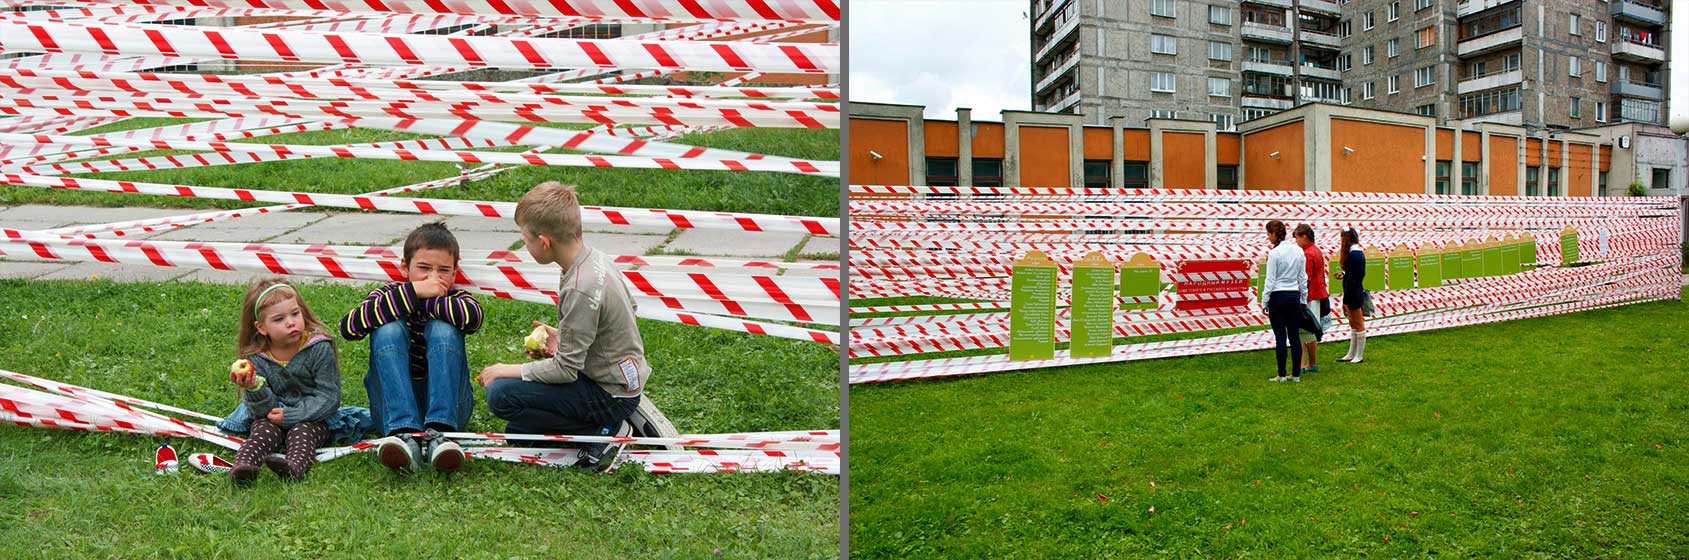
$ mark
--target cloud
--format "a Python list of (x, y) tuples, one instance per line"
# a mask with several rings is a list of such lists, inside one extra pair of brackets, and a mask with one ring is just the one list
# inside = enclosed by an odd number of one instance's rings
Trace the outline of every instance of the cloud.
[(1030, 3), (1022, 0), (851, 0), (848, 18), (850, 100), (923, 105), (928, 117), (953, 118), (956, 107), (972, 107), (975, 118), (998, 120), (1001, 110), (1030, 110), (1030, 23), (1024, 16)]

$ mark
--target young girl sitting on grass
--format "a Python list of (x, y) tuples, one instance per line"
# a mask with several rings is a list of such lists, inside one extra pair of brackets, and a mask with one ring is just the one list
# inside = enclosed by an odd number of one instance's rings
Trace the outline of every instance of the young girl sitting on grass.
[[(258, 476), (260, 461), (285, 480), (303, 479), (315, 459), (314, 450), (328, 441), (329, 431), (324, 422), (339, 409), (340, 375), (336, 349), (323, 323), (315, 317), (296, 290), (278, 278), (259, 279), (247, 290), (242, 307), (237, 356), (242, 357), (231, 366), (230, 381), (242, 389), (243, 402), (251, 416), (250, 436), (237, 452), (230, 475), (235, 484), (247, 485)], [(284, 451), (283, 460), (270, 457), (277, 449)]]

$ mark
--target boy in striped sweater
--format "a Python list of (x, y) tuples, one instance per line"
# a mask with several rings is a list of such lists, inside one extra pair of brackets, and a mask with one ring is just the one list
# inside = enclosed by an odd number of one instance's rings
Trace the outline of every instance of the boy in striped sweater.
[(376, 426), (386, 437), (375, 442), (381, 463), (397, 471), (417, 471), (424, 456), (435, 470), (454, 471), (463, 463), (464, 455), (460, 447), (437, 434), (465, 429), (474, 405), (463, 337), (479, 330), (483, 319), (482, 306), (467, 292), (453, 288), (459, 262), (459, 248), (454, 235), (440, 222), (422, 225), (407, 236), (403, 251), (404, 280), (376, 288), (340, 321), (340, 333), (345, 340), (371, 339), (370, 365), (364, 380)]

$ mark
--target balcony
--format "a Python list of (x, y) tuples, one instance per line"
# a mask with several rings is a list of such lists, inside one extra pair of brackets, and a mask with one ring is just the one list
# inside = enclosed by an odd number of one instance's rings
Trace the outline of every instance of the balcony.
[(1063, 112), (1077, 105), (1080, 100), (1080, 91), (1075, 91), (1044, 110), (1050, 112)]
[(1663, 10), (1646, 4), (1631, 1), (1613, 0), (1610, 4), (1610, 14), (1616, 20), (1627, 20), (1646, 25), (1665, 25), (1668, 20)]
[(1242, 107), (1247, 108), (1257, 108), (1283, 110), (1289, 109), (1293, 107), (1293, 100), (1274, 98), (1245, 93), (1241, 98), (1240, 102)]
[(1043, 92), (1066, 76), (1072, 73), (1080, 58), (1076, 51), (1068, 55), (1064, 60), (1056, 65), (1051, 71), (1038, 81), (1034, 88), (1034, 93), (1039, 93)]
[(1244, 0), (1247, 2), (1256, 4), (1287, 8), (1292, 8), (1293, 6), (1291, 0)]
[(1284, 76), (1288, 77), (1293, 76), (1294, 72), (1292, 67), (1288, 61), (1259, 61), (1247, 60), (1243, 62), (1242, 70), (1245, 72), (1254, 72)]
[(1302, 0), (1300, 6), (1304, 9), (1335, 15), (1341, 15), (1340, 9), (1337, 3), (1329, 0)]
[(1301, 97), (1301, 103), (1325, 103), (1329, 104), (1342, 105), (1346, 104), (1340, 96), (1305, 95)]
[(1506, 48), (1518, 47), (1521, 43), (1523, 35), (1521, 25), (1512, 28), (1459, 41), (1457, 49), (1457, 56), (1466, 57), (1497, 51)]
[(1661, 47), (1651, 44), (1636, 42), (1631, 40), (1621, 39), (1613, 43), (1612, 56), (1616, 59), (1651, 64), (1665, 62), (1665, 52)]
[(1635, 97), (1654, 100), (1663, 100), (1663, 89), (1658, 85), (1620, 80), (1613, 83), (1611, 93), (1616, 96), (1622, 96)]
[(1341, 81), (1341, 72), (1334, 68), (1318, 66), (1311, 64), (1304, 64), (1300, 69), (1302, 77), (1309, 78), (1313, 78), (1337, 81)]
[(1041, 60), (1053, 50), (1063, 45), (1066, 38), (1079, 26), (1080, 18), (1076, 16), (1057, 24), (1057, 28), (1055, 32), (1051, 34), (1042, 47), (1038, 48), (1033, 58), (1034, 61)]
[(1303, 29), (1300, 33), (1300, 39), (1304, 45), (1309, 45), (1325, 47), (1336, 49), (1340, 47), (1340, 41), (1338, 36), (1318, 31)]
[(1522, 112), (1518, 110), (1496, 113), (1462, 119), (1462, 125), (1468, 125), (1482, 123), (1491, 123), (1513, 125), (1518, 126), (1522, 125)]
[(1042, 5), (1037, 13), (1039, 14), (1033, 28), (1035, 33), (1043, 30), (1056, 20), (1059, 13), (1066, 8), (1066, 4), (1073, 0), (1043, 0), (1038, 3)]
[(1509, 71), (1497, 72), (1491, 74), (1464, 79), (1457, 84), (1457, 94), (1463, 94), (1522, 83), (1522, 72), (1516, 69)]
[(1272, 25), (1246, 21), (1242, 23), (1241, 32), (1243, 40), (1249, 40), (1287, 44), (1292, 43), (1292, 31), (1289, 27)]
[(1499, 6), (1514, 2), (1519, 0), (1461, 0), (1457, 5), (1457, 17), (1461, 18)]

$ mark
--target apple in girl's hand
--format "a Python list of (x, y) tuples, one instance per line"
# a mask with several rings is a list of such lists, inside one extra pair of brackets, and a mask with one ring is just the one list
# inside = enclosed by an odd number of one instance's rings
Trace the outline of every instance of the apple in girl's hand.
[(230, 367), (230, 379), (234, 384), (245, 387), (254, 375), (254, 368), (251, 362), (246, 359), (240, 359), (233, 362)]
[(540, 353), (545, 347), (548, 335), (548, 331), (544, 325), (537, 325), (533, 331), (524, 338), (524, 349), (530, 353)]

